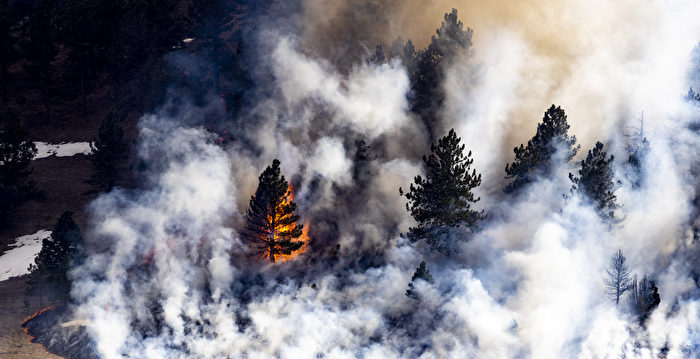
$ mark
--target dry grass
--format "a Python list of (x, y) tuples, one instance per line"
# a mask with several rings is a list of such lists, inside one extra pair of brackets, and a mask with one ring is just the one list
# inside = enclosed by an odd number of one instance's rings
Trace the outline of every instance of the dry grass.
[[(25, 333), (21, 325), (26, 318), (42, 308), (40, 302), (40, 298), (26, 295), (26, 286), (24, 277), (20, 277), (0, 282), (0, 358), (7, 359), (25, 359), (62, 358), (49, 353), (39, 344), (30, 342), (30, 336)], [(25, 307), (25, 300), (29, 305)], [(47, 306), (48, 302), (43, 304)]]

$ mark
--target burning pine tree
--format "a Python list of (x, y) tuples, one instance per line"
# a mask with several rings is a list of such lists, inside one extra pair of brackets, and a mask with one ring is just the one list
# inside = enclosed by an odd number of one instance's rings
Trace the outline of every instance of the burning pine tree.
[(305, 243), (303, 225), (295, 223), (299, 220), (299, 215), (295, 214), (296, 204), (293, 200), (291, 189), (284, 177), (280, 173), (280, 160), (274, 159), (272, 165), (267, 167), (259, 177), (259, 185), (255, 193), (251, 198), (247, 214), (247, 219), (244, 236), (250, 243), (251, 247), (260, 253), (269, 255), (270, 262), (274, 263), (276, 258), (282, 256), (288, 256), (302, 248)]

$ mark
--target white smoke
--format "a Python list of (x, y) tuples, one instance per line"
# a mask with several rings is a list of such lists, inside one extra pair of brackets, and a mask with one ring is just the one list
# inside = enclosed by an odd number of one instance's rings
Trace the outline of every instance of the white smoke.
[[(485, 178), (476, 207), (492, 214), (480, 231), (452, 261), (438, 261), (398, 235), (413, 224), (397, 191), (423, 171), (416, 155), (426, 150), (420, 124), (408, 111), (409, 78), (400, 63), (359, 64), (345, 73), (328, 61), (307, 54), (292, 35), (275, 35), (267, 63), (275, 77), (273, 95), (260, 99), (247, 117), (256, 124), (245, 130), (257, 149), (236, 142), (223, 150), (204, 129), (190, 125), (201, 110), (184, 103), (141, 118), (139, 156), (147, 166), (148, 186), (138, 191), (115, 190), (92, 203), (93, 222), (90, 234), (105, 246), (76, 271), (73, 295), (77, 316), (90, 322), (86, 328), (103, 358), (269, 358), (406, 358), (620, 357), (637, 358), (697, 356), (700, 328), (698, 292), (678, 251), (685, 244), (697, 180), (691, 173), (700, 143), (686, 125), (699, 114), (678, 99), (683, 92), (690, 51), (700, 35), (693, 18), (697, 5), (686, 2), (656, 3), (657, 12), (644, 11), (650, 43), (635, 46), (636, 51), (619, 53), (616, 46), (638, 38), (637, 26), (615, 26), (615, 15), (596, 21), (597, 28), (614, 27), (616, 35), (586, 47), (593, 52), (566, 55), (571, 67), (565, 80), (550, 78), (551, 63), (524, 34), (497, 26), (486, 28), (478, 67), (459, 63), (447, 71), (445, 123), (456, 128)], [(559, 169), (554, 176), (531, 185), (521, 197), (502, 197), (504, 163), (512, 160), (511, 148), (531, 137), (545, 109), (553, 102), (563, 106), (585, 153), (597, 139), (605, 141), (608, 152), (616, 155), (617, 176), (624, 180), (624, 126), (632, 113), (644, 110), (652, 151), (645, 164), (646, 180), (639, 190), (624, 181), (616, 193), (624, 207), (619, 212), (624, 221), (611, 229), (586, 202), (575, 197), (563, 200), (570, 187), (566, 173), (576, 171), (577, 162)], [(259, 173), (275, 158), (280, 158), (285, 176), (298, 183), (301, 218), (313, 218), (310, 233), (318, 242), (294, 261), (270, 265), (253, 260), (236, 233)], [(622, 248), (635, 274), (653, 273), (663, 300), (643, 328), (605, 296), (602, 279), (610, 254)], [(379, 154), (369, 167), (371, 176), (363, 186), (354, 186), (352, 140), (363, 136)], [(425, 257), (436, 283), (416, 282), (420, 301), (403, 295), (416, 267)], [(338, 259), (314, 249), (341, 244)], [(381, 259), (362, 266), (369, 252)], [(584, 20), (599, 13), (586, 7)]]

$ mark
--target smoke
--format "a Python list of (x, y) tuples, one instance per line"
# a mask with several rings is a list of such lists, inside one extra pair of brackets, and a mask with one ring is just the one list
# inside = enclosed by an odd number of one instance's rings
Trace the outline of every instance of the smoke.
[[(276, 28), (270, 20), (258, 32), (260, 86), (265, 88), (237, 118), (234, 141), (224, 147), (201, 125), (224, 112), (214, 99), (202, 107), (176, 96), (160, 110), (140, 119), (138, 154), (145, 186), (131, 190), (118, 189), (99, 197), (91, 206), (92, 220), (89, 235), (98, 245), (84, 266), (74, 270), (73, 309), (95, 344), (94, 350), (103, 358), (214, 358), (229, 357), (336, 358), (473, 357), (477, 358), (652, 357), (697, 357), (700, 328), (697, 284), (689, 274), (697, 247), (690, 232), (696, 209), (698, 134), (688, 128), (699, 112), (680, 98), (687, 89), (691, 50), (700, 38), (699, 5), (691, 1), (623, 2), (459, 1), (455, 3), (404, 1), (323, 2), (307, 0), (296, 27)], [(442, 128), (454, 127), (475, 159), (474, 167), (484, 175), (477, 207), (490, 213), (481, 230), (448, 261), (399, 236), (413, 224), (397, 191), (423, 171), (420, 156), (428, 151), (427, 136), (420, 121), (408, 110), (409, 76), (399, 60), (373, 65), (363, 60), (376, 43), (387, 44), (399, 35), (424, 45), (446, 11), (457, 6), (461, 20), (475, 30), (476, 56), (447, 67)], [(584, 153), (599, 139), (615, 157), (621, 225), (602, 222), (591, 205), (579, 197), (562, 198), (571, 185), (566, 175), (577, 170), (577, 162), (557, 169), (551, 178), (541, 179), (516, 198), (502, 196), (504, 166), (512, 157), (511, 148), (528, 140), (551, 102), (563, 106)], [(283, 172), (294, 186), (300, 216), (309, 223), (310, 247), (297, 259), (272, 265), (254, 258), (237, 234), (258, 176), (274, 157), (281, 159)], [(643, 327), (605, 296), (602, 280), (608, 257), (619, 248), (627, 255), (632, 272), (652, 274), (661, 294), (661, 303)], [(652, 151), (645, 159), (643, 184), (636, 188), (627, 178), (625, 136), (641, 114)], [(417, 265), (425, 259), (436, 283), (416, 282), (419, 301), (403, 295)], [(359, 161), (357, 139), (367, 140), (371, 158)]]

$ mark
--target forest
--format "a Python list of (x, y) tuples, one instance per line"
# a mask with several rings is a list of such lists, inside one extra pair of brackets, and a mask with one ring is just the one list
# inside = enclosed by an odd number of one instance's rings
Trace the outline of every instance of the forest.
[(694, 358), (700, 356), (700, 88), (700, 5), (692, 1), (656, 2), (643, 9), (630, 3), (525, 1), (516, 5), (500, 0), (488, 4), (471, 0), (403, 3), (389, 0), (201, 1), (8, 0), (0, 4), (0, 291), (0, 357), (33, 358)]

